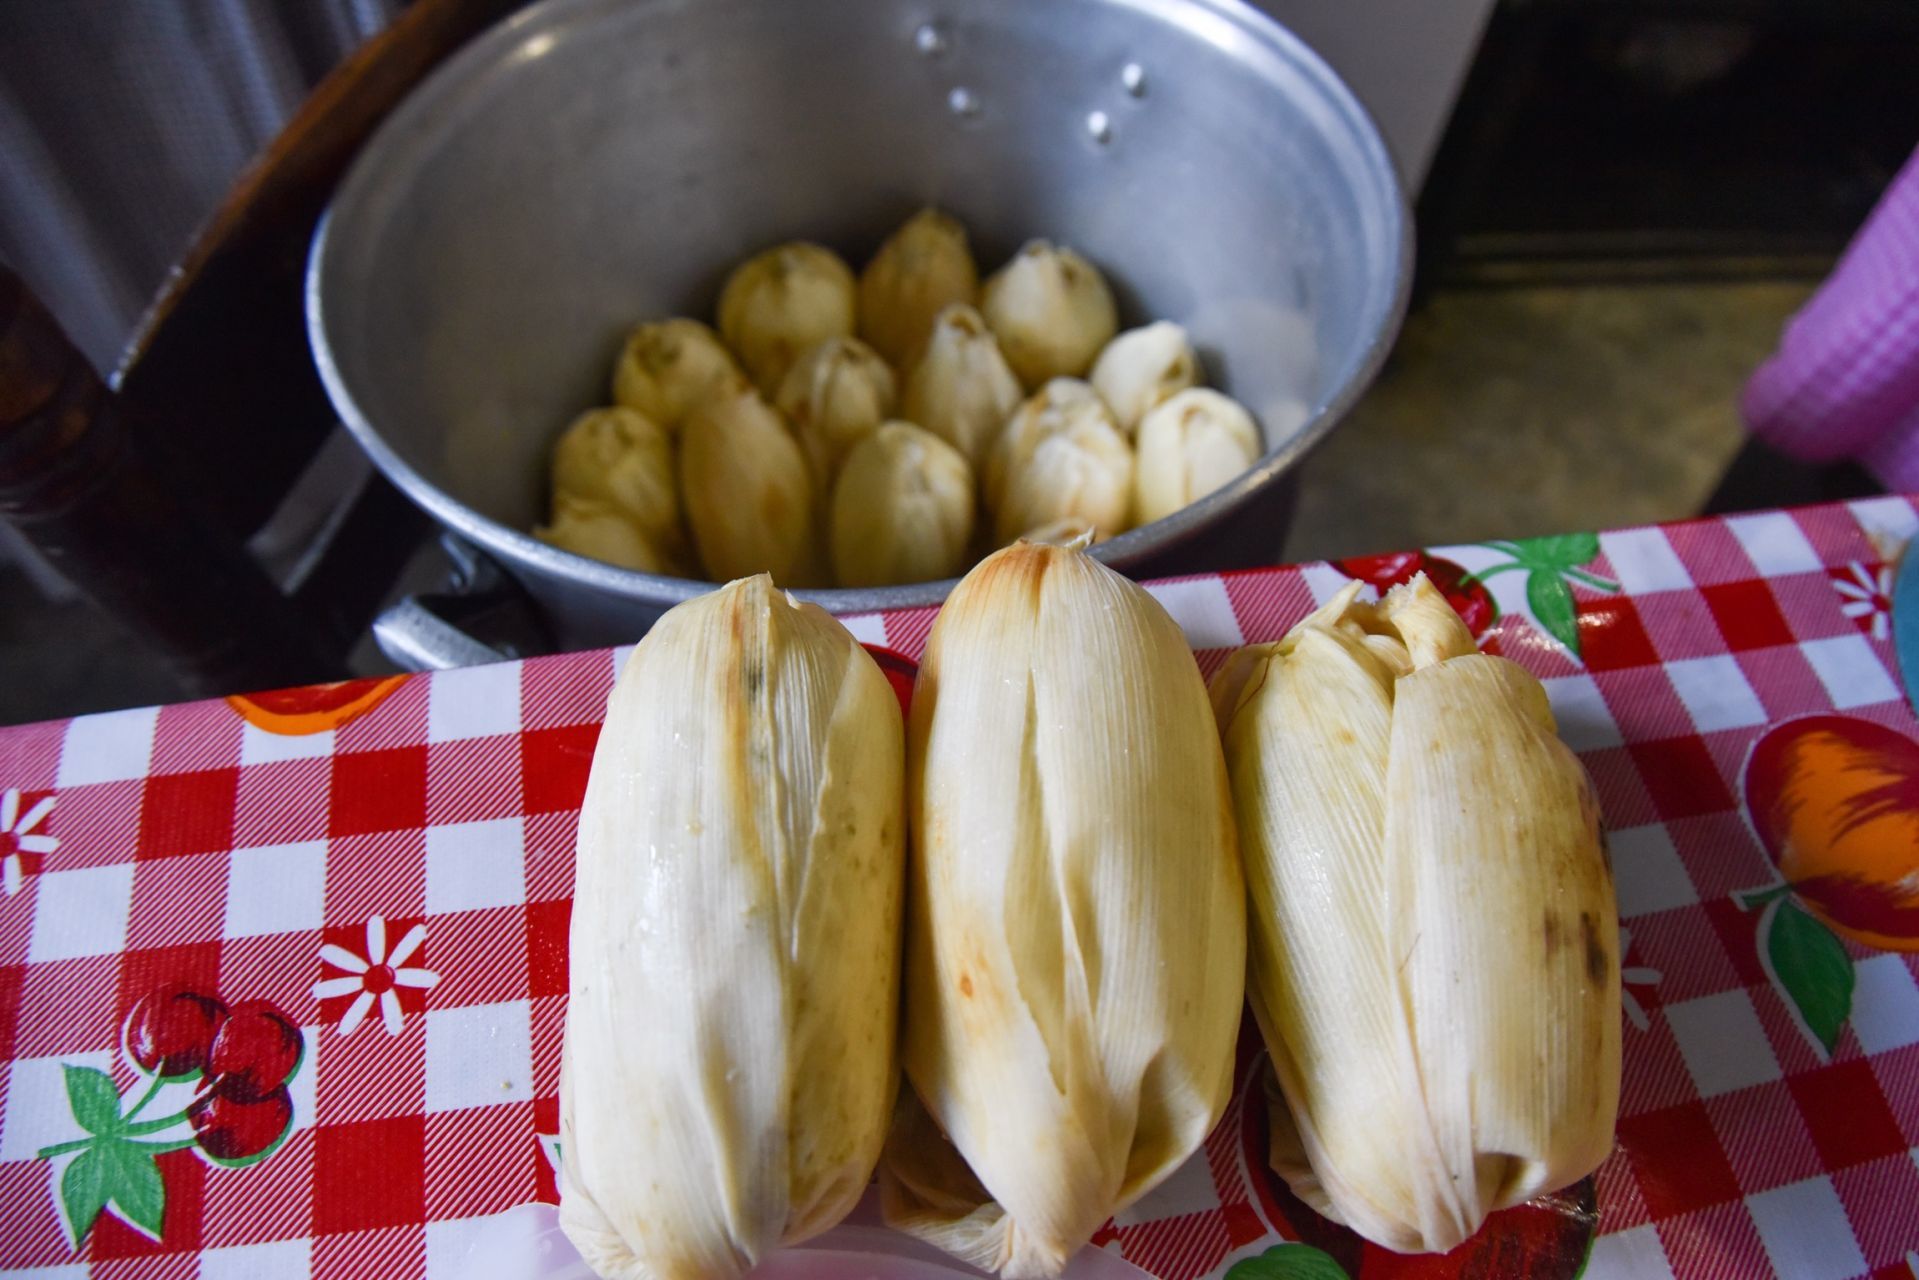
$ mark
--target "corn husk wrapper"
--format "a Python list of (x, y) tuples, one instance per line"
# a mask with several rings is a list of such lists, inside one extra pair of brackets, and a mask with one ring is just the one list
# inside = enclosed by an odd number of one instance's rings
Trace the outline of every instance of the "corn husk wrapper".
[(1097, 532), (1093, 525), (1083, 517), (1067, 516), (1022, 534), (1021, 541), (1031, 543), (1061, 546), (1079, 550), (1091, 545), (1097, 538)]
[(1117, 308), (1105, 279), (1091, 263), (1072, 250), (1039, 240), (1029, 242), (983, 285), (980, 310), (997, 337), (1008, 362), (1029, 392), (1055, 377), (1083, 377), (1117, 330)]
[(911, 1085), (881, 1167), (882, 1206), (890, 1223), (981, 1267), (1012, 1277), (1054, 1276), (1103, 1221), (1159, 1183), (1197, 1149), (1228, 1101), (1244, 977), (1245, 903), (1219, 743), (1193, 657), (1177, 625), (1148, 593), (1078, 550), (1022, 543), (989, 556), (958, 585), (935, 621), (915, 688), (909, 732), (908, 792), (915, 853), (909, 865), (904, 1064)]
[(796, 360), (829, 338), (853, 335), (856, 317), (856, 283), (850, 268), (833, 252), (815, 244), (796, 241), (767, 250), (737, 266), (724, 284), (718, 306), (719, 331), (757, 386), (768, 397), (776, 396), (787, 373)]
[(555, 444), (552, 459), (552, 494), (555, 511), (569, 500), (599, 504), (623, 515), (667, 559), (684, 563), (687, 549), (681, 514), (672, 435), (650, 417), (629, 408), (613, 407), (588, 411), (575, 419)]
[(974, 525), (976, 483), (964, 456), (943, 440), (910, 423), (894, 421), (883, 424), (850, 452), (833, 491), (831, 546), (836, 581), (843, 587), (866, 587), (937, 580), (954, 576), (963, 568)]
[(903, 865), (902, 732), (898, 705), (882, 672), (842, 626), (813, 605), (800, 605), (757, 576), (672, 608), (640, 643), (612, 692), (581, 812), (570, 948), (570, 991), (561, 1076), (562, 1229), (605, 1280), (708, 1280), (738, 1277), (778, 1244), (801, 1241), (833, 1226), (861, 1197), (881, 1148), (896, 1089), (895, 1038)]
[(612, 391), (616, 404), (637, 410), (672, 433), (706, 396), (741, 372), (731, 355), (710, 327), (691, 319), (677, 318), (638, 325), (627, 338), (613, 372)]
[(551, 522), (534, 530), (534, 535), (549, 545), (615, 566), (649, 573), (684, 577), (690, 567), (683, 561), (670, 556), (642, 532), (626, 515), (602, 502), (566, 496), (556, 502)]
[(1200, 370), (1197, 356), (1183, 327), (1169, 321), (1160, 321), (1118, 334), (1100, 353), (1088, 378), (1112, 411), (1116, 421), (1130, 437), (1136, 433), (1143, 418), (1154, 406), (1198, 383)]
[(978, 274), (965, 229), (958, 221), (934, 208), (922, 209), (885, 240), (859, 279), (859, 326), (861, 337), (902, 371), (916, 364), (929, 338), (936, 316), (948, 305), (974, 303), (978, 290)]
[(1057, 377), (1023, 403), (1003, 429), (988, 456), (983, 488), (997, 541), (1004, 544), (1030, 531), (1076, 516), (1093, 525), (1099, 538), (1109, 538), (1129, 528), (1134, 478), (1134, 453), (1102, 400), (1087, 382)]
[(768, 572), (783, 586), (816, 586), (823, 571), (814, 483), (802, 451), (777, 412), (744, 379), (737, 379), (697, 407), (682, 429), (680, 466), (682, 496), (698, 557), (708, 575), (717, 582)]
[(874, 350), (857, 339), (842, 337), (827, 340), (807, 353), (792, 366), (782, 384), (776, 402), (802, 446), (821, 494), (827, 494), (846, 454), (893, 413), (897, 402), (895, 374)]
[(1159, 519), (1209, 494), (1242, 474), (1256, 462), (1262, 449), (1258, 428), (1250, 414), (1238, 403), (1219, 392), (1204, 387), (1181, 391), (1146, 413), (1137, 437), (1134, 516), (1140, 524)]
[(902, 408), (903, 417), (945, 439), (965, 455), (976, 471), (984, 465), (991, 446), (1024, 395), (1020, 384), (981, 315), (971, 306), (955, 304), (938, 313), (925, 354), (906, 380)]
[(1610, 1150), (1619, 1088), (1620, 1010), (1617, 912), (1592, 789), (1580, 764), (1558, 739), (1540, 682), (1507, 659), (1478, 654), (1458, 617), (1422, 574), (1376, 607), (1357, 602), (1354, 582), (1277, 643), (1240, 650), (1212, 686), (1231, 771), (1252, 907), (1250, 994), (1287, 1106), (1273, 1108), (1272, 1163), (1303, 1201), (1385, 1247), (1406, 1252), (1452, 1249), (1493, 1211), (1567, 1185), (1593, 1170)]

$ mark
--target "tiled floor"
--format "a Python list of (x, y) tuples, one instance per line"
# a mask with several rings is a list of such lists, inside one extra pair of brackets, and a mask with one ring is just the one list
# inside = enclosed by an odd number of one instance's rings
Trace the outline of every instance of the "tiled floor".
[(1299, 560), (1506, 536), (1609, 527), (1677, 518), (1698, 512), (1744, 439), (1735, 397), (1752, 368), (1772, 350), (1783, 323), (1810, 291), (1800, 284), (1590, 286), (1441, 294), (1408, 320), (1388, 367), (1371, 392), (1306, 465), (1299, 511), (1286, 557)]
[[(1308, 463), (1289, 560), (1677, 518), (1698, 511), (1742, 440), (1733, 398), (1748, 372), (1774, 345), (1781, 324), (1808, 293), (1802, 285), (1744, 284), (1551, 288), (1441, 294), (1410, 319), (1388, 370), (1353, 415)], [(170, 679), (123, 633), (83, 605), (47, 606), (16, 571), (0, 576), (0, 724), (181, 697)]]

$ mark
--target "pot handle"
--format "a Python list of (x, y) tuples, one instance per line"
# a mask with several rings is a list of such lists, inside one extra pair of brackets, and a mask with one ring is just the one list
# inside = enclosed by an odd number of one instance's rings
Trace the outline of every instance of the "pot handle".
[[(439, 670), (507, 661), (529, 654), (551, 651), (552, 645), (523, 590), (490, 559), (462, 539), (447, 533), (440, 542), (452, 566), (446, 592), (403, 596), (377, 616), (372, 625), (372, 635), (382, 654), (406, 671)], [(501, 637), (489, 642), (479, 635)]]
[(383, 654), (403, 670), (417, 672), (480, 665), (510, 660), (511, 656), (476, 639), (441, 616), (427, 603), (436, 597), (408, 595), (377, 615), (372, 626), (373, 638)]

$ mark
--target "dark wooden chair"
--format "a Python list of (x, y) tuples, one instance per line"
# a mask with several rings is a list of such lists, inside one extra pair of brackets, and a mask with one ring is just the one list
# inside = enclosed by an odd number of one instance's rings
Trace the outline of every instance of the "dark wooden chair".
[(524, 0), (417, 0), (389, 28), (330, 73), (268, 151), (242, 175), (145, 315), (108, 386), (15, 276), (0, 270), (0, 514), (82, 591), (156, 649), (185, 686), (200, 692), (224, 692), (345, 676), (345, 657), (426, 525), (424, 518), (377, 475), (359, 494), (317, 565), (292, 592), (282, 592), (245, 550), (337, 423), (309, 356), (302, 302), (303, 271), (312, 232), (355, 151), (400, 100), (443, 58)]

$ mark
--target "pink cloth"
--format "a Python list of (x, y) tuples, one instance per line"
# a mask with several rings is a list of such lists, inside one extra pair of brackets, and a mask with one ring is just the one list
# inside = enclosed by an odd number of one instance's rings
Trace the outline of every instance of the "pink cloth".
[(1894, 492), (1919, 490), (1919, 151), (1914, 152), (1853, 240), (1831, 277), (1786, 327), (1779, 350), (1754, 373), (1741, 398), (1741, 410), (1752, 431), (1784, 453), (1811, 463), (1855, 458)]

